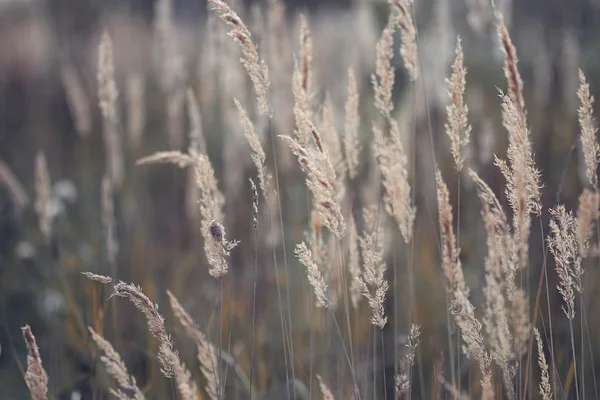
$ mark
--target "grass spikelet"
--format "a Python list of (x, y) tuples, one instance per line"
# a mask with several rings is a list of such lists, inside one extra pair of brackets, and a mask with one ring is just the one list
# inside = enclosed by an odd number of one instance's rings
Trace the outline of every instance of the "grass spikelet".
[(502, 50), (505, 56), (504, 65), (503, 69), (507, 81), (508, 89), (508, 96), (514, 104), (515, 109), (521, 116), (524, 120), (526, 117), (525, 104), (523, 94), (523, 83), (518, 68), (518, 59), (516, 49), (512, 41), (504, 22), (504, 17), (499, 11), (494, 11), (496, 27)]
[(296, 245), (295, 254), (301, 264), (305, 266), (307, 271), (307, 275), (309, 282), (313, 288), (316, 298), (316, 306), (321, 307), (328, 308), (332, 306), (332, 303), (327, 294), (327, 285), (318, 265), (313, 260), (311, 251), (308, 248), (304, 242)]
[(83, 275), (90, 280), (99, 282), (105, 284), (111, 283), (112, 282), (112, 278), (107, 276), (95, 274), (90, 272), (81, 272), (82, 276)]
[(471, 130), (471, 126), (468, 123), (468, 108), (465, 102), (464, 98), (466, 83), (466, 69), (464, 65), (464, 57), (460, 38), (458, 38), (455, 51), (456, 57), (452, 67), (452, 74), (449, 80), (446, 80), (448, 88), (448, 93), (451, 99), (451, 104), (446, 107), (447, 119), (445, 126), (445, 130), (451, 141), (451, 151), (457, 172), (462, 170), (464, 159), (462, 155), (462, 148), (468, 144)]
[(381, 329), (387, 324), (387, 318), (385, 314), (385, 300), (389, 285), (385, 277), (386, 265), (383, 259), (383, 246), (381, 242), (381, 234), (377, 223), (373, 223), (372, 218), (368, 214), (372, 212), (368, 209), (364, 209), (366, 225), (370, 228), (360, 237), (360, 245), (363, 262), (363, 267), (361, 276), (355, 278), (356, 283), (367, 300), (372, 311), (371, 323)]
[(34, 336), (29, 325), (25, 325), (22, 329), (23, 337), (28, 351), (27, 360), (27, 370), (25, 376), (25, 381), (33, 400), (47, 400), (48, 384), (48, 377), (46, 372), (42, 365), (42, 362), (38, 347)]
[(551, 235), (548, 240), (550, 252), (553, 254), (556, 264), (556, 269), (559, 279), (558, 289), (563, 298), (564, 304), (562, 308), (568, 319), (572, 320), (575, 317), (574, 290), (575, 283), (573, 279), (573, 274), (574, 268), (573, 263), (577, 262), (578, 257), (577, 252), (577, 224), (575, 219), (571, 213), (566, 211), (564, 206), (560, 205), (549, 211), (553, 218), (550, 222)]
[(408, 172), (407, 168), (408, 160), (400, 139), (400, 135), (396, 121), (389, 119), (391, 131), (390, 137), (384, 137), (383, 132), (378, 128), (373, 125), (373, 131), (375, 139), (374, 148), (374, 152), (382, 173), (383, 181), (383, 185), (385, 189), (384, 202), (388, 214), (394, 218), (401, 232), (405, 242), (408, 244), (412, 239), (416, 210), (412, 203), (411, 194), (411, 189), (408, 177)]
[(595, 188), (598, 188), (597, 175), (597, 170), (600, 159), (600, 148), (596, 140), (597, 129), (593, 115), (593, 110), (594, 98), (590, 93), (590, 87), (583, 72), (579, 69), (579, 77), (580, 85), (577, 93), (580, 103), (578, 110), (578, 118), (581, 130), (581, 141), (586, 169), (586, 175), (590, 184)]
[(376, 46), (376, 73), (371, 75), (371, 79), (374, 90), (375, 107), (388, 119), (393, 108), (392, 97), (392, 90), (394, 86), (395, 76), (395, 70), (391, 63), (394, 54), (393, 47), (393, 36), (398, 20), (398, 16), (395, 12), (391, 12), (388, 18), (388, 21)]
[(579, 198), (579, 203), (577, 211), (577, 236), (579, 248), (582, 256), (586, 255), (589, 248), (589, 243), (594, 232), (596, 220), (600, 217), (599, 207), (600, 209), (600, 193), (586, 189), (585, 188)]
[(104, 364), (107, 372), (117, 383), (118, 387), (116, 390), (111, 388), (110, 391), (116, 398), (123, 399), (142, 400), (146, 398), (143, 393), (137, 385), (136, 379), (130, 375), (125, 364), (120, 356), (110, 343), (97, 333), (91, 327), (87, 327), (94, 341), (98, 347), (104, 354), (100, 359)]
[(219, 18), (228, 24), (233, 28), (228, 34), (239, 45), (242, 52), (241, 62), (248, 74), (253, 84), (257, 99), (259, 111), (263, 114), (270, 115), (268, 97), (268, 92), (270, 83), (268, 66), (265, 61), (259, 58), (257, 46), (252, 42), (250, 31), (238, 15), (224, 2), (220, 0), (208, 0), (211, 10), (217, 14)]
[(241, 123), (244, 129), (244, 134), (252, 150), (251, 158), (257, 170), (259, 182), (259, 185), (265, 199), (267, 199), (272, 177), (268, 171), (266, 165), (266, 156), (260, 139), (255, 132), (254, 127), (241, 103), (236, 99), (234, 97), (234, 102), (239, 112)]
[(332, 393), (328, 386), (320, 375), (317, 374), (318, 382), (319, 380), (319, 385), (321, 392), (323, 400), (335, 400), (335, 398)]
[(539, 392), (543, 400), (549, 400), (553, 399), (551, 386), (550, 383), (550, 379), (548, 370), (548, 366), (543, 348), (543, 344), (538, 330), (534, 327), (534, 333), (536, 340), (537, 344), (538, 356), (538, 362), (541, 376), (539, 386)]
[(402, 43), (400, 49), (400, 53), (403, 59), (405, 68), (409, 76), (411, 81), (416, 81), (419, 76), (419, 71), (416, 29), (410, 10), (410, 6), (413, 0), (392, 0), (391, 2), (395, 7), (399, 15), (397, 23), (401, 33)]
[[(415, 357), (417, 348), (420, 343), (420, 326), (412, 323), (410, 330), (407, 343), (405, 344), (406, 352), (402, 361), (401, 360), (400, 373), (395, 378), (396, 391), (399, 396), (407, 395), (411, 389), (411, 370), (414, 364)], [(408, 398), (410, 398), (409, 394)]]
[(303, 119), (303, 123), (309, 128), (317, 148), (304, 146), (296, 140), (288, 136), (279, 136), (285, 140), (292, 151), (297, 157), (301, 168), (307, 175), (306, 182), (308, 188), (315, 198), (315, 208), (322, 218), (325, 226), (333, 232), (336, 236), (340, 237), (344, 234), (345, 225), (337, 195), (335, 186), (336, 180), (336, 173), (323, 146), (323, 143), (320, 135), (316, 128), (304, 113), (300, 113)]
[(161, 371), (165, 377), (175, 379), (176, 384), (179, 396), (183, 399), (188, 400), (197, 400), (197, 389), (195, 384), (191, 379), (191, 375), (175, 351), (171, 337), (166, 331), (164, 318), (158, 311), (158, 305), (154, 303), (142, 292), (141, 288), (132, 284), (127, 284), (123, 282), (119, 282), (114, 287), (114, 295), (129, 299), (139, 311), (143, 313), (146, 319), (149, 332), (159, 341), (158, 359), (161, 366)]
[(159, 163), (174, 164), (181, 168), (188, 167), (194, 163), (194, 159), (189, 155), (183, 153), (179, 151), (162, 151), (142, 158), (136, 161), (136, 165), (143, 165)]

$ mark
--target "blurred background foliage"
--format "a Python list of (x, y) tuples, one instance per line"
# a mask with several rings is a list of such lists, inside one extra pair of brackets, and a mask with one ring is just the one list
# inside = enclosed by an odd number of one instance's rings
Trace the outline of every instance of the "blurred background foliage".
[[(208, 276), (187, 172), (168, 166), (135, 167), (135, 160), (160, 149), (186, 149), (189, 128), (184, 93), (189, 86), (198, 98), (207, 149), (226, 199), (225, 220), (228, 236), (243, 242), (232, 254), (231, 269), (225, 283), (223, 332), (229, 351), (248, 372), (251, 329), (253, 245), (251, 195), (247, 178), (256, 175), (232, 99), (236, 95), (255, 116), (252, 89), (220, 22), (207, 20), (206, 4), (200, 0), (172, 0), (172, 17), (164, 19), (168, 41), (161, 45), (159, 9), (151, 0), (0, 0), (0, 277), (0, 398), (26, 398), (26, 388), (21, 376), (25, 353), (18, 328), (29, 322), (36, 336), (55, 398), (105, 398), (108, 392), (85, 326), (93, 325), (115, 345), (150, 398), (167, 398), (171, 384), (159, 374), (154, 346), (140, 315), (122, 300), (106, 300), (110, 291), (83, 279), (79, 272), (93, 271), (140, 284), (149, 296), (160, 304), (181, 354), (201, 383), (193, 348), (166, 308), (166, 289), (172, 289), (203, 330), (215, 333), (217, 283)], [(398, 59), (394, 111), (411, 152), (418, 211), (415, 240), (416, 319), (424, 332), (414, 397), (428, 397), (446, 348), (443, 284), (436, 241), (437, 225), (433, 156), (446, 175), (453, 200), (462, 185), (460, 232), (463, 264), (475, 304), (481, 304), (485, 239), (474, 189), (468, 176), (455, 177), (443, 127), (447, 97), (445, 85), (457, 35), (462, 37), (468, 69), (467, 96), (473, 132), (467, 160), (500, 196), (505, 184), (493, 162), (493, 153), (504, 155), (508, 138), (500, 123), (497, 87), (503, 87), (502, 62), (487, 0), (415, 0), (414, 9), (418, 25), (422, 78), (411, 87)], [(558, 199), (573, 210), (584, 181), (576, 120), (577, 68), (584, 69), (594, 93), (600, 85), (600, 2), (596, 0), (505, 0), (495, 2), (504, 13), (518, 51), (537, 166), (543, 171), (543, 205), (550, 208)], [(291, 133), (291, 69), (297, 49), (297, 13), (307, 14), (314, 38), (315, 99), (311, 102), (318, 118), (327, 94), (333, 103), (337, 130), (342, 135), (347, 68), (355, 68), (361, 94), (362, 140), (367, 150), (374, 110), (369, 76), (374, 69), (375, 47), (389, 10), (385, 1), (286, 1), (282, 15), (277, 1), (246, 2), (229, 1), (247, 22), (272, 71), (275, 131), (279, 134)], [(268, 398), (284, 398), (286, 378), (272, 249), (277, 250), (280, 286), (291, 297), (296, 378), (316, 393), (315, 383), (308, 370), (310, 354), (315, 354), (315, 367), (340, 391), (341, 347), (331, 336), (332, 322), (314, 309), (304, 271), (292, 257), (293, 247), (303, 239), (309, 222), (309, 205), (303, 178), (287, 148), (267, 142), (266, 120), (254, 119), (273, 163), (273, 148), (277, 151), (283, 208), (283, 233), (269, 227), (265, 208), (261, 209), (258, 244), (257, 361), (256, 388)], [(124, 181), (114, 196), (119, 246), (116, 265), (111, 266), (106, 257), (100, 186), (107, 167), (96, 83), (97, 45), (104, 30), (113, 38), (119, 94), (120, 136), (125, 164)], [(48, 242), (40, 232), (34, 211), (35, 193), (34, 163), (37, 152), (45, 153), (53, 186), (54, 235)], [(362, 151), (360, 172), (349, 188), (355, 200), (349, 208), (358, 216), (362, 207), (378, 200), (378, 182), (371, 152)], [(587, 269), (586, 303), (590, 340), (589, 356), (600, 360), (598, 272), (591, 264)], [(400, 304), (408, 304), (409, 288), (405, 249), (390, 224), (385, 247), (389, 265), (401, 270), (389, 303), (398, 295)], [(563, 377), (568, 374), (568, 330), (555, 289), (549, 294), (554, 316), (558, 367)], [(368, 352), (372, 341), (368, 309), (357, 310), (354, 340), (366, 360), (358, 364), (366, 385), (373, 380)], [(531, 266), (524, 278), (534, 299), (543, 258), (542, 238), (536, 225), (531, 234)], [(405, 343), (386, 328), (384, 343), (388, 351)], [(405, 309), (390, 317), (406, 333), (408, 325)], [(231, 398), (243, 393), (232, 377)], [(463, 380), (469, 382), (469, 368), (465, 361)], [(551, 288), (557, 277), (550, 271)], [(540, 226), (547, 227), (547, 211)]]

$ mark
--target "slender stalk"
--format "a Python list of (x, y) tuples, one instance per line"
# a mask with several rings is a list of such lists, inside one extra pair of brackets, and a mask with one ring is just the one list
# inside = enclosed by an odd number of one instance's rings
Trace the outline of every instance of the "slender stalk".
[(569, 319), (569, 325), (570, 335), (571, 347), (573, 358), (574, 376), (576, 395), (577, 400), (581, 399), (580, 398), (578, 381), (577, 364), (575, 346), (574, 339), (573, 324), (571, 319)]

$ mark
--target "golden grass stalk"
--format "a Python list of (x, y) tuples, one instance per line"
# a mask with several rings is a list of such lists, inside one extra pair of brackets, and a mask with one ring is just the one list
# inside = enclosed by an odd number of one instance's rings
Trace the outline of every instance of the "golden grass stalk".
[(319, 385), (321, 392), (323, 400), (335, 400), (335, 398), (332, 393), (328, 386), (320, 375), (317, 374), (318, 382), (319, 380)]
[(116, 390), (111, 388), (110, 392), (119, 399), (142, 400), (146, 398), (143, 393), (137, 385), (136, 379), (129, 373), (125, 364), (119, 354), (108, 341), (90, 327), (87, 327), (94, 341), (98, 347), (104, 354), (100, 359), (104, 364), (108, 374), (117, 382), (118, 387)]
[(451, 151), (457, 172), (462, 170), (464, 159), (462, 155), (462, 148), (468, 144), (471, 130), (471, 126), (468, 123), (468, 106), (466, 105), (464, 97), (466, 84), (466, 69), (464, 65), (464, 57), (460, 38), (458, 38), (455, 51), (456, 57), (452, 67), (452, 74), (449, 80), (446, 80), (448, 88), (448, 93), (451, 99), (451, 104), (446, 107), (447, 118), (445, 126), (445, 130), (451, 141)]
[(244, 130), (244, 134), (252, 150), (251, 158), (257, 170), (259, 182), (259, 185), (265, 199), (267, 199), (271, 184), (272, 175), (268, 171), (266, 165), (266, 155), (259, 137), (255, 132), (254, 127), (241, 103), (234, 97), (234, 102), (240, 114), (240, 120)]
[(194, 160), (192, 156), (178, 151), (161, 151), (137, 160), (136, 165), (145, 165), (159, 163), (174, 164), (181, 168), (187, 167), (193, 164)]
[(108, 33), (104, 31), (99, 45), (98, 56), (98, 71), (97, 75), (99, 103), (102, 114), (103, 120), (104, 137), (107, 155), (108, 170), (112, 182), (118, 187), (122, 184), (124, 172), (122, 150), (117, 130), (118, 128), (118, 121), (117, 104), (118, 92), (115, 79), (115, 73), (113, 47), (112, 41)]
[(578, 110), (578, 118), (581, 130), (581, 141), (586, 169), (586, 175), (590, 184), (595, 188), (598, 188), (597, 175), (597, 169), (600, 162), (600, 148), (596, 140), (597, 129), (593, 115), (593, 110), (594, 98), (590, 93), (590, 87), (583, 72), (579, 69), (579, 77), (580, 85), (577, 93), (580, 103)]
[(551, 385), (550, 384), (550, 379), (548, 370), (548, 366), (543, 348), (543, 344), (538, 330), (534, 327), (534, 333), (536, 340), (537, 344), (538, 356), (538, 362), (540, 370), (540, 375), (539, 392), (543, 400), (553, 400)]
[(217, 400), (220, 388), (221, 382), (218, 365), (218, 352), (214, 345), (209, 342), (204, 333), (200, 331), (193, 320), (171, 291), (167, 291), (171, 307), (176, 317), (185, 329), (187, 333), (196, 343), (201, 371), (206, 380), (206, 384), (205, 389), (208, 395), (211, 400)]
[(372, 311), (371, 323), (381, 329), (387, 324), (387, 317), (385, 313), (385, 300), (389, 285), (385, 278), (385, 274), (387, 267), (383, 259), (383, 248), (381, 232), (375, 219), (375, 214), (371, 208), (366, 208), (363, 212), (365, 221), (367, 228), (359, 240), (363, 262), (363, 267), (361, 275), (354, 278), (356, 283), (367, 300)]
[(312, 64), (313, 52), (312, 37), (307, 19), (304, 14), (300, 14), (300, 46), (301, 52), (300, 56), (301, 62), (301, 86), (306, 98), (307, 104), (307, 110), (311, 94), (312, 68), (311, 70)]
[(61, 67), (61, 78), (63, 87), (65, 91), (68, 106), (74, 123), (75, 129), (80, 136), (85, 137), (89, 135), (92, 125), (91, 109), (90, 102), (80, 78), (74, 66), (70, 64), (66, 64)]
[(360, 100), (358, 87), (355, 75), (352, 69), (348, 69), (347, 99), (345, 107), (345, 131), (343, 144), (346, 164), (349, 177), (353, 179), (356, 177), (361, 149), (359, 138), (360, 115), (359, 112)]
[(111, 182), (109, 177), (105, 176), (102, 181), (101, 195), (102, 217), (102, 223), (105, 233), (105, 242), (107, 258), (109, 264), (113, 265), (115, 264), (119, 249), (119, 245), (117, 237), (117, 231), (116, 220), (114, 211), (112, 182)]
[(34, 206), (38, 219), (39, 228), (47, 241), (50, 240), (52, 232), (52, 222), (53, 218), (51, 206), (51, 181), (45, 157), (43, 153), (39, 152), (36, 156), (35, 165), (35, 182), (36, 200)]
[(263, 114), (270, 115), (268, 99), (268, 91), (270, 83), (268, 66), (265, 61), (259, 58), (257, 46), (252, 42), (250, 31), (238, 15), (224, 2), (220, 0), (208, 0), (211, 10), (217, 14), (219, 18), (228, 24), (233, 28), (228, 34), (239, 45), (242, 52), (241, 62), (248, 74), (253, 84), (257, 99), (259, 111)]
[(48, 377), (46, 372), (42, 365), (42, 362), (38, 347), (34, 336), (29, 325), (25, 325), (22, 329), (23, 337), (28, 351), (27, 360), (27, 370), (25, 376), (25, 381), (33, 400), (47, 400), (48, 384)]
[(393, 36), (398, 20), (398, 14), (392, 11), (388, 17), (388, 21), (376, 46), (376, 73), (371, 75), (371, 79), (374, 90), (375, 107), (388, 119), (393, 108), (392, 97), (392, 91), (394, 86), (395, 76), (395, 70), (391, 62), (394, 54), (393, 45)]
[(192, 380), (189, 372), (174, 349), (173, 343), (170, 336), (166, 331), (164, 318), (158, 311), (158, 305), (152, 302), (142, 291), (140, 287), (132, 284), (127, 284), (121, 281), (114, 286), (114, 295), (129, 299), (139, 311), (143, 313), (146, 319), (149, 332), (159, 341), (158, 359), (161, 366), (161, 371), (165, 377), (175, 379), (179, 396), (183, 399), (188, 400), (197, 400), (197, 389), (195, 384)]
[(392, 0), (391, 2), (395, 7), (398, 12), (399, 16), (397, 20), (397, 24), (400, 30), (402, 42), (400, 49), (400, 53), (403, 59), (405, 68), (409, 76), (411, 81), (417, 80), (419, 76), (418, 51), (417, 46), (417, 33), (410, 9), (412, 0)]
[(411, 191), (407, 169), (408, 159), (401, 142), (398, 126), (395, 120), (389, 118), (390, 130), (390, 136), (385, 138), (382, 131), (373, 125), (373, 131), (375, 140), (374, 147), (375, 156), (379, 164), (382, 174), (385, 193), (383, 198), (386, 210), (389, 215), (393, 217), (401, 232), (405, 242), (408, 244), (412, 238), (416, 213), (416, 208), (412, 205)]
[(295, 247), (295, 254), (301, 264), (305, 266), (307, 271), (307, 276), (310, 284), (313, 288), (316, 298), (316, 306), (321, 307), (328, 308), (332, 306), (332, 303), (327, 293), (327, 285), (323, 276), (323, 275), (318, 266), (313, 259), (312, 253), (304, 242), (302, 242)]

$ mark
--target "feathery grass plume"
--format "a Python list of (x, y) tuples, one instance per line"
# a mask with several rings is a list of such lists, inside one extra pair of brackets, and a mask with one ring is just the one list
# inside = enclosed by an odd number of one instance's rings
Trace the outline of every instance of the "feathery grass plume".
[(600, 193), (585, 188), (579, 198), (579, 203), (577, 211), (577, 233), (578, 243), (581, 255), (585, 257), (589, 249), (589, 243), (594, 231), (596, 221), (600, 216)]
[(538, 362), (540, 370), (540, 375), (539, 392), (541, 395), (543, 400), (549, 400), (553, 399), (548, 369), (548, 365), (546, 359), (543, 348), (543, 344), (538, 330), (534, 327), (534, 333), (536, 340), (537, 344), (538, 356)]
[(519, 263), (517, 269), (524, 269), (528, 262), (528, 240), (530, 231), (531, 215), (541, 213), (540, 194), (540, 172), (536, 169), (525, 114), (519, 110), (518, 105), (510, 97), (500, 92), (500, 96), (502, 100), (502, 114), (503, 124), (509, 135), (509, 145), (507, 151), (508, 162), (495, 157), (495, 163), (499, 168), (506, 180), (506, 194), (513, 212), (513, 234), (515, 242), (518, 246)]
[(42, 362), (38, 347), (34, 336), (28, 324), (21, 328), (28, 353), (27, 358), (27, 370), (25, 376), (25, 381), (33, 400), (47, 400), (48, 384), (48, 377), (46, 372), (42, 365)]
[(559, 279), (558, 289), (564, 300), (563, 310), (568, 319), (573, 320), (575, 315), (574, 292), (574, 270), (579, 267), (574, 265), (580, 263), (579, 255), (577, 253), (577, 222), (571, 213), (566, 211), (564, 206), (560, 205), (550, 210), (552, 217), (550, 224), (551, 236), (548, 237), (549, 248), (555, 259), (556, 265), (556, 269)]
[(16, 176), (11, 169), (4, 161), (0, 160), (0, 182), (5, 186), (8, 191), (13, 202), (17, 209), (21, 210), (29, 204), (30, 200), (29, 196), (26, 191), (22, 184)]
[(393, 45), (393, 37), (398, 21), (398, 13), (392, 10), (389, 15), (387, 24), (383, 31), (379, 40), (376, 46), (376, 73), (371, 75), (371, 79), (374, 90), (375, 104), (376, 108), (388, 119), (393, 108), (392, 97), (392, 91), (394, 86), (395, 76), (395, 70), (391, 62), (394, 54)]
[(325, 273), (325, 277), (328, 281), (332, 267), (329, 263), (328, 250), (329, 250), (325, 244), (322, 219), (318, 211), (312, 209), (310, 215), (310, 228), (308, 234), (306, 234), (309, 244), (309, 248), (311, 252), (311, 257), (317, 265), (326, 268)]
[(468, 107), (465, 102), (464, 98), (466, 83), (466, 69), (464, 65), (464, 57), (460, 38), (458, 38), (455, 51), (456, 57), (452, 67), (452, 73), (451, 78), (446, 80), (448, 88), (448, 93), (451, 99), (451, 104), (446, 107), (447, 119), (445, 126), (445, 130), (451, 141), (451, 151), (457, 172), (462, 170), (464, 159), (462, 155), (462, 148), (468, 144), (471, 127), (468, 123)]
[(103, 284), (107, 284), (112, 282), (112, 278), (107, 276), (95, 274), (90, 272), (81, 272), (82, 276), (83, 275), (90, 280), (99, 282)]
[(580, 103), (578, 110), (578, 118), (581, 130), (581, 141), (584, 157), (586, 169), (586, 175), (590, 184), (595, 188), (598, 188), (597, 175), (597, 169), (600, 162), (600, 148), (596, 140), (597, 129), (593, 115), (593, 110), (594, 98), (590, 93), (590, 87), (583, 72), (579, 69), (579, 77), (580, 85), (577, 93)]
[(237, 14), (224, 2), (220, 0), (208, 0), (211, 10), (217, 14), (219, 18), (228, 24), (233, 28), (228, 34), (240, 46), (242, 53), (241, 63), (247, 72), (253, 84), (257, 100), (260, 113), (270, 116), (268, 97), (268, 91), (270, 83), (268, 66), (265, 61), (259, 58), (257, 46), (252, 42), (250, 31)]
[(172, 378), (174, 374), (172, 354), (174, 352), (173, 347), (173, 343), (171, 338), (166, 331), (164, 323), (165, 319), (158, 311), (158, 305), (154, 303), (143, 293), (141, 287), (121, 281), (114, 285), (114, 295), (129, 299), (139, 311), (143, 313), (146, 318), (149, 332), (159, 341), (159, 345), (158, 358), (161, 365), (161, 372), (168, 378)]
[(481, 333), (482, 325), (475, 315), (475, 308), (463, 292), (458, 291), (454, 294), (452, 303), (450, 308), (460, 330), (462, 338), (464, 343), (463, 350), (468, 357), (476, 359), (480, 367), (482, 392), (482, 399), (494, 399), (494, 393), (492, 385), (492, 358), (485, 348), (483, 342), (483, 337)]
[(405, 345), (407, 349), (400, 366), (400, 373), (395, 378), (396, 391), (400, 397), (409, 393), (411, 386), (411, 370), (414, 365), (416, 350), (420, 342), (420, 326), (416, 324), (411, 324), (410, 333), (409, 331), (408, 341)]
[(311, 251), (308, 248), (304, 241), (296, 246), (295, 250), (295, 254), (298, 259), (307, 269), (307, 275), (309, 282), (313, 288), (316, 298), (316, 306), (328, 308), (331, 307), (332, 303), (329, 298), (327, 292), (327, 285), (318, 265), (313, 260)]
[(319, 380), (319, 385), (323, 399), (324, 400), (335, 400), (335, 398), (333, 394), (325, 382), (319, 374), (317, 374), (318, 382)]
[(345, 107), (345, 131), (343, 144), (347, 170), (350, 178), (353, 179), (356, 177), (361, 149), (360, 142), (358, 136), (359, 132), (360, 120), (359, 108), (360, 104), (359, 91), (355, 75), (352, 69), (348, 69), (347, 99)]
[(118, 133), (118, 119), (117, 106), (118, 92), (115, 79), (115, 72), (113, 46), (110, 35), (104, 31), (99, 45), (98, 54), (98, 70), (97, 74), (99, 105), (102, 113), (103, 121), (104, 138), (105, 142), (109, 175), (113, 183), (119, 188), (124, 178), (124, 168), (122, 150), (120, 140)]
[(240, 120), (244, 130), (244, 134), (252, 150), (251, 158), (257, 170), (259, 182), (259, 185), (265, 199), (267, 199), (271, 183), (272, 176), (268, 171), (266, 165), (266, 156), (260, 139), (255, 132), (254, 127), (241, 103), (234, 97), (234, 102), (240, 114)]
[(72, 64), (68, 64), (61, 66), (61, 78), (63, 87), (65, 91), (67, 103), (74, 123), (75, 129), (80, 136), (84, 137), (88, 136), (91, 130), (92, 126), (91, 108), (89, 99), (79, 76), (75, 68)]
[(190, 155), (183, 153), (179, 151), (161, 151), (137, 160), (136, 165), (143, 165), (159, 163), (174, 164), (181, 168), (188, 167), (194, 163), (194, 158)]
[(491, 355), (494, 360), (501, 368), (503, 381), (509, 398), (515, 398), (515, 392), (512, 382), (521, 357), (526, 350), (530, 331), (530, 326), (527, 308), (527, 297), (525, 292), (517, 287), (515, 281), (515, 266), (519, 262), (515, 254), (516, 245), (508, 224), (506, 216), (496, 196), (489, 187), (472, 169), (468, 171), (478, 188), (478, 192), (482, 205), (482, 215), (487, 234), (487, 241), (488, 253), (485, 259), (485, 280), (486, 284), (484, 289), (485, 303), (483, 320), (488, 337)]
[(359, 238), (356, 226), (355, 218), (351, 215), (349, 219), (348, 250), (349, 255), (348, 260), (348, 269), (352, 278), (350, 285), (350, 296), (351, 302), (354, 308), (357, 308), (362, 295), (360, 286), (358, 285), (357, 278), (360, 278), (361, 274), (360, 263), (359, 242)]
[(158, 359), (161, 365), (161, 371), (165, 377), (175, 379), (178, 393), (181, 398), (185, 400), (197, 400), (197, 389), (195, 384), (192, 380), (189, 372), (174, 349), (173, 342), (170, 336), (166, 331), (164, 318), (158, 311), (158, 305), (152, 302), (142, 291), (140, 287), (120, 281), (114, 287), (114, 295), (129, 299), (139, 311), (143, 313), (146, 319), (149, 331), (159, 342)]
[(417, 44), (416, 28), (410, 10), (412, 0), (391, 0), (391, 2), (398, 11), (399, 16), (397, 22), (397, 24), (400, 30), (402, 42), (400, 49), (400, 53), (403, 59), (405, 68), (411, 80), (414, 81), (418, 79), (419, 75), (418, 53)]
[(374, 147), (374, 152), (382, 173), (383, 179), (383, 185), (385, 189), (384, 202), (386, 210), (390, 216), (394, 218), (401, 232), (405, 242), (408, 244), (412, 239), (416, 210), (412, 203), (410, 186), (407, 167), (408, 159), (402, 145), (398, 126), (396, 120), (390, 119), (390, 136), (385, 138), (382, 131), (373, 125), (373, 131), (375, 139)]
[(140, 73), (133, 73), (128, 76), (126, 90), (127, 112), (128, 110), (127, 121), (129, 144), (132, 149), (138, 149), (141, 143), (144, 131), (146, 116), (145, 93), (145, 83), (144, 76)]
[[(387, 280), (385, 279), (386, 265), (383, 259), (383, 247), (381, 233), (378, 222), (376, 219), (377, 212), (373, 212), (372, 208), (365, 208), (363, 211), (363, 217), (367, 228), (359, 240), (363, 262), (363, 267), (361, 276), (355, 278), (356, 283), (360, 289), (362, 293), (367, 299), (372, 310), (371, 323), (381, 329), (387, 324), (387, 317), (385, 314), (385, 299), (389, 286)], [(374, 294), (370, 293), (374, 289)]]
[(47, 241), (50, 240), (52, 232), (52, 222), (53, 218), (51, 206), (51, 181), (45, 157), (42, 152), (38, 152), (36, 156), (35, 165), (35, 186), (36, 194), (35, 209), (38, 219), (39, 228)]
[(491, 381), (491, 367), (492, 357), (485, 349), (481, 332), (482, 325), (475, 315), (474, 307), (468, 298), (468, 290), (465, 283), (459, 256), (459, 251), (456, 246), (452, 224), (452, 210), (449, 200), (449, 196), (447, 188), (441, 177), (441, 173), (437, 169), (436, 176), (438, 204), (442, 246), (442, 262), (450, 293), (450, 309), (461, 332), (462, 338), (465, 343), (463, 349), (468, 357), (476, 359), (479, 364), (482, 377), (481, 382), (483, 393), (482, 398), (493, 399), (493, 393)]
[(206, 380), (206, 384), (205, 389), (208, 395), (211, 400), (217, 400), (221, 382), (218, 365), (218, 350), (209, 342), (204, 333), (200, 331), (193, 320), (171, 291), (167, 291), (170, 304), (175, 316), (185, 329), (187, 334), (195, 341), (198, 353), (197, 357), (199, 361), (201, 371)]
[(312, 116), (310, 102), (312, 95), (311, 91), (312, 65), (312, 39), (306, 18), (301, 14), (299, 18), (300, 24), (300, 46), (301, 52), (300, 56), (301, 60), (300, 65), (296, 61), (292, 77), (292, 90), (294, 101), (294, 105), (293, 112), (295, 120), (295, 124), (294, 137), (301, 145), (306, 146), (310, 140), (311, 135), (309, 126), (305, 122), (306, 118), (310, 119)]
[(104, 364), (107, 372), (117, 383), (118, 389), (110, 389), (111, 394), (120, 399), (142, 400), (146, 398), (143, 393), (137, 385), (136, 379), (129, 373), (126, 366), (118, 352), (114, 349), (112, 345), (99, 334), (94, 331), (91, 327), (87, 327), (94, 341), (98, 347), (104, 354), (100, 359)]
[(315, 205), (314, 207), (323, 219), (323, 224), (338, 237), (342, 236), (345, 229), (345, 225), (335, 186), (336, 181), (336, 174), (324, 146), (320, 135), (316, 128), (305, 113), (300, 113), (302, 120), (302, 124), (308, 126), (308, 130), (311, 134), (316, 145), (316, 149), (311, 146), (303, 145), (296, 140), (288, 136), (279, 136), (287, 142), (294, 155), (296, 155), (301, 168), (306, 174), (306, 183), (308, 188), (315, 198)]
[(506, 28), (503, 15), (500, 12), (496, 11), (494, 13), (497, 31), (497, 32), (505, 58), (503, 70), (507, 81), (508, 89), (508, 96), (514, 105), (515, 111), (521, 114), (521, 118), (525, 121), (526, 115), (525, 104), (523, 94), (523, 83), (518, 68), (518, 59), (516, 49)]
[(105, 233), (105, 242), (107, 258), (109, 264), (113, 265), (115, 264), (119, 249), (119, 244), (117, 239), (116, 220), (114, 211), (112, 182), (108, 176), (104, 176), (102, 180), (101, 194), (102, 216), (102, 223)]
[(449, 200), (449, 193), (446, 185), (442, 178), (440, 170), (436, 168), (436, 175), (437, 197), (439, 218), (440, 232), (442, 247), (442, 265), (448, 286), (448, 289), (451, 296), (458, 292), (464, 293), (468, 297), (468, 290), (464, 278), (461, 262), (459, 257), (460, 249), (457, 248), (453, 225), (453, 212)]
[(205, 240), (204, 247), (205, 253), (210, 266), (209, 274), (215, 278), (219, 278), (225, 275), (228, 270), (228, 266), (227, 259), (230, 255), (230, 251), (234, 249), (240, 242), (236, 240), (232, 241), (227, 241), (224, 227), (219, 221), (213, 220), (207, 229), (207, 231), (204, 235)]

